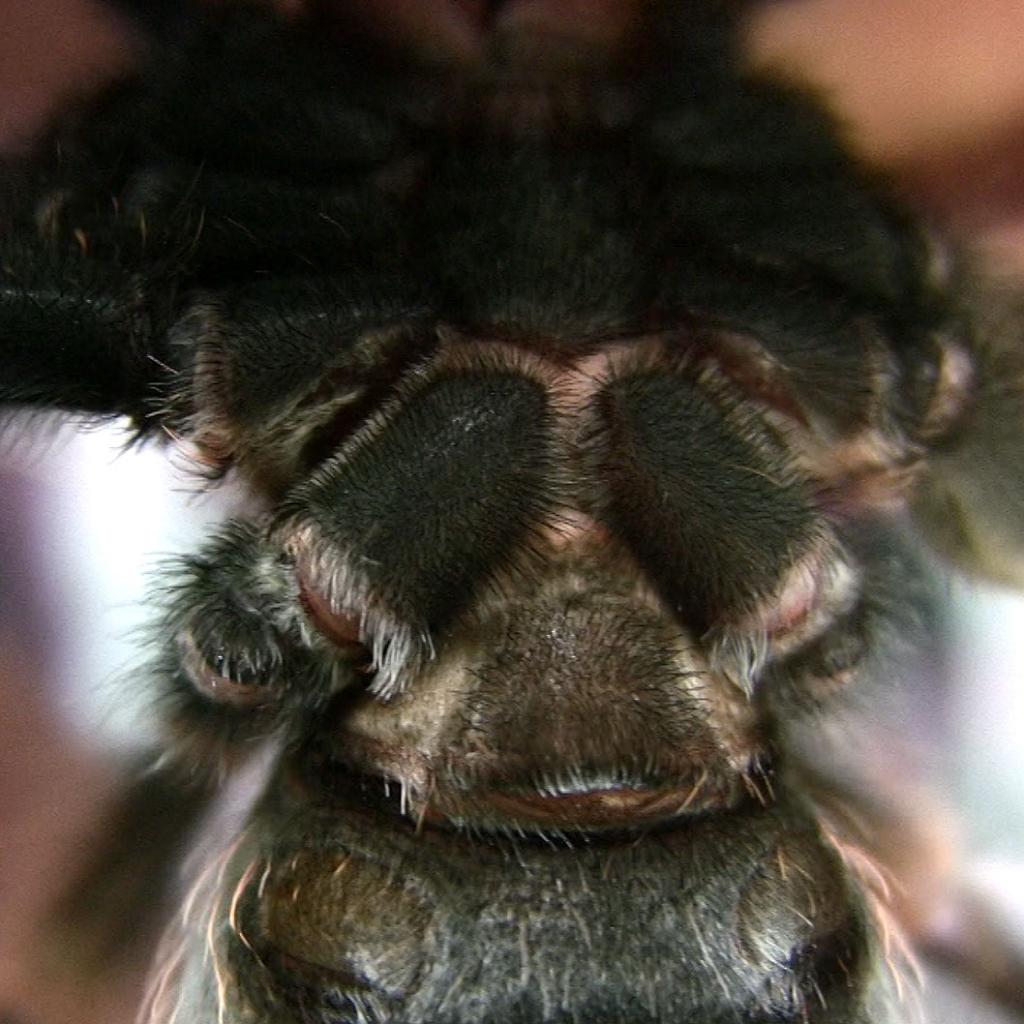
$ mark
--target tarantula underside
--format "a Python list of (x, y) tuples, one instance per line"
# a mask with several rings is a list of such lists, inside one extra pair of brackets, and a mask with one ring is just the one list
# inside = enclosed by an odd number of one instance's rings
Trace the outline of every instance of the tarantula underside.
[(183, 806), (202, 802), (189, 790), (270, 744), (275, 763), (252, 819), (200, 881), (170, 939), (145, 1018), (153, 1024), (403, 1022), (642, 1022), (879, 1024), (907, 1019), (882, 934), (887, 911), (865, 875), (854, 820), (870, 803), (829, 776), (827, 715), (838, 702), (886, 684), (885, 640), (918, 629), (930, 598), (915, 546), (922, 535), (956, 563), (1016, 579), (1024, 546), (1020, 321), (1010, 297), (979, 282), (845, 154), (826, 115), (802, 93), (745, 73), (734, 51), (731, 15), (710, 4), (660, 4), (601, 46), (531, 29), (513, 3), (495, 5), (486, 45), (474, 60), (420, 64), (351, 27), (284, 21), (248, 6), (159, 8), (148, 67), (45, 139), (32, 160), (8, 168), (0, 267), (0, 401), (130, 419), (139, 435), (184, 445), (207, 475), (234, 474), (252, 491), (252, 513), (224, 527), (168, 580), (151, 684), (166, 738), (160, 768)]

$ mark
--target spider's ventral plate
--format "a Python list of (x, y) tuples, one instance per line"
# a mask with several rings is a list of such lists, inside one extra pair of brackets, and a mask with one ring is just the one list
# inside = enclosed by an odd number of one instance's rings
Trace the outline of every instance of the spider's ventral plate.
[(154, 672), (170, 762), (213, 775), (272, 736), (279, 758), (253, 820), (198, 882), (154, 983), (147, 1024), (677, 1024), (904, 1024), (897, 956), (868, 856), (840, 826), (805, 755), (839, 697), (896, 674), (882, 639), (909, 640), (927, 622), (928, 590), (908, 531), (914, 516), (966, 563), (995, 535), (1010, 548), (1020, 540), (1019, 462), (1020, 368), (990, 319), (975, 329), (957, 260), (902, 212), (844, 153), (828, 117), (798, 90), (746, 75), (736, 56), (733, 4), (647, 3), (578, 34), (564, 4), (488, 4), (462, 23), (474, 45), (405, 52), (374, 19), (341, 17), (343, 6), (279, 22), (249, 5), (148, 9), (154, 41), (142, 73), (41, 145), (38, 167), (12, 176), (13, 215), (0, 243), (2, 400), (131, 417), (139, 434), (181, 441), (210, 477), (231, 473), (253, 492), (253, 513), (224, 527), (165, 584), (163, 633)]
[[(216, 953), (236, 1020), (555, 1021), (745, 1021), (862, 1020), (863, 991), (873, 970), (866, 922), (834, 851), (824, 844), (811, 817), (783, 801), (768, 808), (753, 804), (734, 814), (695, 818), (684, 826), (644, 835), (504, 841), (400, 823), (366, 784), (351, 780), (317, 803), (285, 783), (277, 788), (251, 827), (276, 840), (270, 845), (242, 845), (229, 866), (221, 907), (230, 906), (231, 925), (220, 930)], [(204, 951), (188, 950), (195, 971)]]

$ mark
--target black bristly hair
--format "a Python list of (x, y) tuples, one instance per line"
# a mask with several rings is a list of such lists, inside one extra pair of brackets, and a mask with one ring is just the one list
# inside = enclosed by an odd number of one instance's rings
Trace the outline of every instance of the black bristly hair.
[[(168, 571), (148, 682), (164, 737), (149, 784), (192, 819), (223, 774), (264, 746), (273, 766), (249, 823), (199, 880), (171, 934), (145, 1020), (150, 1024), (559, 1023), (566, 1021), (869, 1024), (902, 1020), (882, 945), (887, 912), (858, 843), (829, 802), (802, 741), (823, 736), (828, 715), (890, 683), (886, 642), (924, 629), (931, 601), (914, 528), (971, 568), (1020, 579), (1024, 480), (1019, 453), (1024, 363), (1014, 300), (982, 288), (953, 247), (916, 222), (853, 157), (818, 100), (743, 67), (734, 4), (650, 4), (626, 40), (590, 52), (568, 39), (516, 36), (492, 4), (476, 62), (421, 62), (331, 16), (325, 4), (290, 22), (252, 5), (124, 4), (150, 39), (138, 71), (43, 134), (31, 159), (6, 166), (0, 242), (0, 403), (128, 419), (138, 436), (184, 444), (206, 476), (234, 475), (254, 498), (250, 510)], [(110, 844), (123, 870), (130, 861), (133, 816)], [(841, 788), (852, 820), (860, 809), (856, 783)]]

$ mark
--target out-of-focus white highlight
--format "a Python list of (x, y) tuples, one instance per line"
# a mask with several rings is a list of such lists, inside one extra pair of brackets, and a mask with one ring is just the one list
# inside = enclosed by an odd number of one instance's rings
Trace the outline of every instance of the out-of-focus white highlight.
[(26, 461), (26, 472), (43, 480), (47, 499), (36, 511), (42, 540), (38, 548), (44, 563), (36, 569), (52, 603), (55, 625), (51, 663), (63, 692), (60, 703), (84, 734), (101, 745), (135, 747), (152, 739), (145, 705), (149, 697), (145, 673), (138, 670), (146, 663), (144, 626), (153, 620), (155, 608), (150, 592), (159, 564), (168, 555), (196, 550), (208, 525), (224, 517), (225, 498), (217, 492), (203, 494), (199, 481), (183, 472), (167, 449), (154, 445), (127, 448), (131, 436), (121, 427), (113, 425), (82, 431), (65, 428), (45, 448)]
[(1011, 591), (957, 580), (951, 585), (952, 616), (948, 656), (954, 683), (949, 717), (956, 763), (952, 773), (959, 802), (969, 809), (968, 840), (975, 849), (1001, 856), (1024, 856), (1024, 596)]

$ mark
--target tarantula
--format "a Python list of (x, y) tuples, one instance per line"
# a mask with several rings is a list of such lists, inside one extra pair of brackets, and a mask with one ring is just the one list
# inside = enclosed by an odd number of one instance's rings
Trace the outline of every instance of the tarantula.
[(836, 769), (845, 734), (828, 726), (834, 708), (888, 687), (893, 640), (924, 629), (931, 600), (919, 537), (962, 566), (1017, 579), (1024, 545), (1024, 356), (1015, 299), (983, 281), (851, 158), (816, 100), (742, 68), (728, 4), (655, 3), (610, 42), (530, 30), (516, 3), (492, 4), (485, 48), (462, 61), (419, 62), (349, 23), (282, 18), (251, 6), (147, 5), (154, 57), (141, 73), (55, 128), (30, 159), (7, 166), (0, 258), (0, 401), (131, 421), (138, 436), (181, 445), (211, 480), (230, 473), (251, 491), (251, 509), (170, 572), (149, 683), (165, 736), (156, 777), (174, 830), (255, 747), (272, 752), (264, 792), (246, 825), (202, 875), (167, 939), (144, 1019), (155, 1024), (695, 1022), (877, 1024), (907, 1019), (886, 937), (889, 913), (867, 872), (872, 802)]

